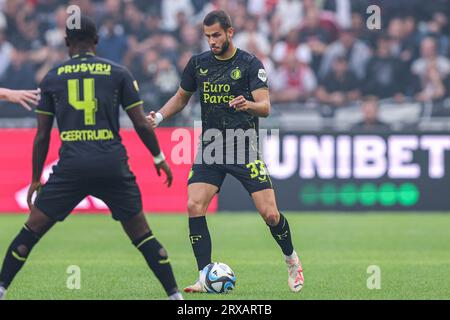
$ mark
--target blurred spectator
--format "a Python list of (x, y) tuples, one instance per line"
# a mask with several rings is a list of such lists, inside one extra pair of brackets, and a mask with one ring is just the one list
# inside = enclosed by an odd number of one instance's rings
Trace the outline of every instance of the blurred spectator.
[(271, 99), (275, 102), (283, 103), (304, 101), (312, 96), (317, 85), (317, 81), (313, 72), (305, 61), (300, 61), (297, 56), (296, 52), (290, 52), (283, 60), (280, 67), (275, 72), (271, 79)]
[(275, 62), (280, 63), (286, 59), (289, 54), (293, 53), (296, 55), (298, 60), (308, 61), (306, 63), (310, 63), (312, 58), (311, 53), (310, 47), (305, 44), (300, 44), (299, 39), (299, 32), (294, 29), (289, 31), (285, 39), (278, 42), (275, 45), (272, 52), (272, 56)]
[(375, 54), (368, 62), (366, 74), (366, 79), (364, 82), (364, 90), (365, 94), (377, 96), (381, 98), (387, 98), (396, 96), (398, 100), (402, 100), (402, 94), (403, 90), (401, 78), (402, 72), (402, 65), (400, 60), (392, 55), (389, 38), (386, 36), (380, 36), (376, 44), (376, 49)]
[(0, 82), (0, 87), (7, 87), (11, 89), (23, 89), (36, 88), (37, 86), (34, 77), (29, 76), (35, 74), (34, 66), (27, 60), (27, 56), (26, 52), (14, 49), (11, 55), (11, 62), (9, 66), (4, 75), (4, 81)]
[(4, 32), (0, 31), (0, 81), (2, 81), (4, 77), (5, 73), (9, 66), (11, 62), (11, 59), (13, 51), (13, 46), (6, 40)]
[(159, 97), (155, 83), (156, 76), (158, 69), (158, 60), (161, 58), (156, 50), (147, 50), (133, 65), (132, 63), (130, 70), (138, 82), (139, 84), (141, 96), (145, 103), (144, 105), (149, 105), (153, 107), (157, 106), (159, 102)]
[(371, 55), (370, 49), (360, 40), (356, 39), (354, 30), (350, 29), (344, 29), (341, 33), (339, 40), (331, 44), (327, 49), (323, 57), (319, 73), (321, 77), (324, 77), (331, 69), (335, 60), (340, 56), (346, 57), (349, 63), (349, 67), (359, 80), (363, 79), (365, 76), (366, 65)]
[(370, 30), (367, 28), (365, 15), (364, 15), (359, 12), (352, 12), (351, 17), (351, 29), (353, 29), (357, 38), (363, 42), (368, 45), (370, 45), (371, 41), (375, 38), (378, 31), (379, 30)]
[(123, 29), (122, 25), (118, 24), (113, 16), (109, 16), (105, 18), (103, 26), (99, 29), (99, 43), (97, 47), (97, 52), (100, 56), (113, 61), (117, 63), (121, 64), (126, 53), (128, 48), (128, 42)]
[(53, 48), (61, 46), (65, 46), (65, 35), (66, 23), (67, 15), (65, 6), (59, 6), (56, 10), (54, 17), (54, 21), (52, 21), (51, 27), (46, 31), (44, 36), (47, 46)]
[(269, 0), (265, 1), (257, 0), (248, 0), (247, 8), (248, 14), (256, 16), (263, 18), (266, 18), (276, 7), (278, 0)]
[(317, 73), (319, 69), (322, 57), (326, 50), (328, 45), (332, 40), (332, 36), (329, 31), (320, 24), (320, 14), (317, 8), (313, 8), (308, 10), (305, 16), (304, 23), (300, 26), (299, 37), (300, 42), (305, 43), (310, 49), (312, 53), (312, 60), (311, 64), (314, 71)]
[(363, 132), (361, 131), (370, 132), (383, 132), (391, 130), (390, 126), (386, 123), (382, 122), (379, 118), (379, 108), (378, 99), (373, 96), (369, 96), (363, 100), (361, 108), (363, 116), (363, 120), (355, 124), (352, 128), (353, 131)]
[(258, 30), (258, 18), (254, 16), (249, 16), (245, 24), (245, 29), (242, 31), (238, 31), (234, 38), (234, 44), (240, 49), (248, 51), (248, 45), (250, 41), (257, 44), (258, 50), (259, 50), (266, 55), (270, 54), (271, 47), (268, 39), (266, 35), (262, 33)]
[(359, 81), (354, 73), (349, 68), (347, 60), (342, 56), (337, 56), (333, 62), (332, 70), (328, 73), (320, 83), (316, 96), (319, 102), (332, 107), (332, 109), (325, 108), (326, 115), (330, 115), (334, 113), (334, 108), (344, 106), (349, 103), (356, 100), (360, 97)]
[[(292, 0), (279, 0), (278, 2), (271, 22), (273, 31), (279, 32), (279, 37), (283, 37), (292, 29), (298, 27), (301, 23), (303, 19), (303, 14), (304, 14), (302, 1)], [(274, 40), (278, 40), (277, 36)]]
[(441, 55), (445, 55), (448, 53), (449, 45), (449, 40), (447, 36), (442, 33), (442, 29), (446, 23), (439, 19), (440, 15), (435, 15), (436, 19), (433, 18), (432, 20), (428, 21), (426, 25), (426, 29), (423, 33), (424, 37), (429, 37), (434, 39), (436, 43), (438, 53)]
[[(352, 0), (325, 0), (323, 7), (324, 10), (332, 11), (335, 15), (337, 23), (341, 29), (351, 28)], [(356, 2), (355, 0), (352, 1)]]
[(15, 38), (11, 40), (15, 47), (21, 50), (33, 50), (38, 49), (43, 46), (42, 40), (39, 33), (38, 22), (34, 9), (31, 3), (25, 1), (25, 3), (16, 14), (16, 24), (18, 33), (17, 33)]
[(139, 64), (136, 63), (131, 69), (131, 70), (135, 77), (141, 85), (141, 86), (145, 83), (150, 82), (154, 82), (155, 77), (158, 68), (157, 64), (160, 57), (156, 50), (147, 50), (143, 55), (140, 60)]
[(260, 50), (258, 45), (255, 40), (256, 39), (252, 39), (252, 40), (248, 42), (248, 52), (250, 52), (256, 56), (262, 63), (268, 75), (273, 75), (275, 71), (275, 66), (270, 56), (265, 54), (265, 53)]
[(180, 12), (184, 13), (188, 17), (193, 15), (194, 9), (192, 5), (190, 0), (163, 0), (162, 5), (162, 14), (163, 28), (168, 31), (175, 31), (178, 26), (178, 22), (177, 17)]
[(331, 37), (330, 41), (335, 41), (338, 37), (339, 32), (339, 28), (336, 22), (336, 18), (334, 13), (327, 11), (322, 10), (317, 4), (315, 0), (303, 0), (304, 13), (305, 17), (309, 12), (318, 12), (320, 26), (324, 29), (329, 33)]
[(437, 60), (426, 65), (425, 73), (420, 77), (419, 81), (421, 90), (416, 96), (417, 100), (422, 102), (435, 101), (442, 99), (445, 95), (446, 91), (446, 83), (449, 77), (448, 74), (444, 75), (440, 72), (438, 67)]
[(450, 73), (450, 60), (446, 57), (439, 55), (437, 51), (436, 39), (429, 37), (422, 40), (420, 51), (421, 57), (414, 61), (411, 68), (413, 74), (418, 76), (422, 79), (429, 76), (429, 71), (433, 68), (430, 68), (431, 65), (435, 66), (441, 78), (447, 77)]
[(345, 29), (351, 27), (351, 16), (356, 13), (361, 15), (366, 13), (366, 10), (369, 5), (368, 0), (324, 0), (323, 10), (331, 11), (334, 13), (336, 21), (338, 25), (341, 29)]
[(48, 72), (51, 69), (68, 58), (67, 50), (66, 47), (60, 46), (61, 47), (51, 49), (47, 52), (41, 52), (46, 55), (46, 59), (44, 61), (37, 70), (35, 75), (35, 79), (36, 83), (40, 83), (45, 76)]
[(180, 39), (179, 39), (181, 47), (185, 50), (188, 50), (194, 52), (198, 54), (202, 51), (202, 40), (200, 33), (200, 29), (196, 27), (189, 24), (187, 24), (181, 31), (180, 35)]
[(103, 13), (102, 11), (103, 16), (101, 17), (102, 19), (113, 20), (118, 24), (122, 23), (123, 16), (122, 12), (123, 6), (122, 8), (123, 2), (122, 0), (104, 0), (102, 5)]
[(175, 67), (168, 58), (160, 58), (157, 63), (157, 71), (155, 77), (155, 84), (157, 89), (159, 93), (159, 98), (158, 105), (162, 105), (175, 94), (179, 87), (179, 83), (180, 79), (177, 71)]
[(397, 20), (398, 24), (397, 28), (401, 28), (404, 30), (397, 32), (399, 35), (399, 40), (396, 54), (402, 61), (404, 63), (409, 67), (412, 62), (412, 60), (418, 56), (418, 49), (420, 44), (421, 36), (417, 29), (417, 22), (415, 17), (410, 15), (406, 15), (402, 20)]
[(145, 22), (145, 17), (144, 15), (133, 2), (127, 2), (125, 6), (124, 16), (124, 20), (123, 20), (125, 32), (129, 39), (129, 44), (134, 48), (138, 46), (138, 43), (146, 39), (150, 35), (146, 29)]

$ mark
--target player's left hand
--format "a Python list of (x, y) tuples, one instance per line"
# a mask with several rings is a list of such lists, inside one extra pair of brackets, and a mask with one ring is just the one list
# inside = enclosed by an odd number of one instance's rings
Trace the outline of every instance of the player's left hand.
[(161, 176), (161, 169), (165, 172), (166, 176), (167, 177), (165, 182), (164, 182), (169, 188), (171, 185), (173, 180), (173, 176), (171, 170), (166, 161), (162, 161), (161, 163), (155, 165), (157, 172), (158, 176)]
[(237, 111), (247, 111), (249, 108), (249, 102), (244, 96), (240, 95), (229, 102), (230, 107), (236, 108), (234, 109)]
[(33, 195), (36, 191), (39, 192), (42, 186), (39, 180), (35, 182), (32, 182), (29, 188), (27, 195), (27, 201), (29, 209), (32, 210), (33, 207), (32, 198)]

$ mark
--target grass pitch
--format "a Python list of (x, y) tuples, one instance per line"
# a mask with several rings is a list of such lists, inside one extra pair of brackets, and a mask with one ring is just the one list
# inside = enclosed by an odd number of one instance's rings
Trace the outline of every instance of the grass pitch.
[[(185, 294), (185, 299), (281, 299), (285, 300), (304, 299), (450, 299), (450, 214), (379, 214), (296, 214), (287, 212), (286, 216), (290, 223), (294, 244), (301, 256), (304, 268), (305, 286), (300, 294), (291, 293), (287, 286), (287, 272), (281, 253), (261, 218), (256, 213), (240, 214), (219, 214), (207, 217), (213, 241), (213, 260), (228, 263), (237, 274), (237, 284), (235, 291), (227, 295), (199, 294)], [(34, 249), (27, 262), (8, 292), (8, 299), (166, 299), (162, 288), (146, 265), (141, 255), (130, 243), (119, 225), (106, 215), (72, 215), (66, 221), (55, 226)], [(198, 275), (191, 247), (188, 238), (188, 224), (185, 215), (148, 215), (148, 219), (155, 234), (167, 249), (180, 287), (191, 284)], [(0, 254), (2, 260), (7, 247), (26, 219), (26, 215), (0, 215)], [(71, 290), (67, 288), (67, 268), (72, 265), (80, 266), (81, 272), (81, 290)], [(367, 289), (367, 280), (372, 275), (367, 273), (367, 268), (372, 265), (379, 266), (381, 271), (381, 289)]]

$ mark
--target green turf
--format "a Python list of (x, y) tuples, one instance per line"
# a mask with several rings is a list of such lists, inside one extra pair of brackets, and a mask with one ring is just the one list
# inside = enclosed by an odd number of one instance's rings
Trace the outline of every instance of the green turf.
[[(237, 276), (237, 289), (228, 295), (184, 295), (188, 299), (450, 299), (450, 214), (303, 214), (285, 213), (290, 224), (296, 249), (301, 255), (304, 266), (306, 285), (300, 294), (289, 293), (287, 285), (287, 272), (280, 252), (263, 222), (255, 213), (247, 214), (219, 214), (208, 218), (213, 241), (213, 260), (225, 262), (233, 268)], [(26, 265), (8, 292), (8, 299), (164, 299), (164, 292), (147, 267), (139, 252), (131, 246), (118, 223), (103, 215), (74, 215), (55, 227), (40, 243), (32, 253)], [(168, 250), (180, 287), (191, 284), (197, 275), (194, 259), (188, 238), (187, 217), (180, 215), (149, 215), (148, 219), (156, 235)], [(0, 215), (0, 253), (2, 257), (8, 245), (26, 219), (25, 215)], [(66, 270), (69, 265), (78, 265), (81, 269), (81, 290), (69, 290), (66, 285), (67, 277)], [(368, 265), (378, 265), (381, 269), (381, 290), (371, 290), (367, 289), (367, 269)]]

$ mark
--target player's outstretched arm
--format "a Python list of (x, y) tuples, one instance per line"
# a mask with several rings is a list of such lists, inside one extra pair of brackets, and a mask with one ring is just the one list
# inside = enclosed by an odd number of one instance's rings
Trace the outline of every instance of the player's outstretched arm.
[(270, 99), (269, 94), (269, 90), (266, 88), (263, 88), (252, 91), (252, 95), (255, 102), (246, 100), (244, 96), (239, 96), (234, 99), (229, 103), (230, 107), (234, 107), (238, 111), (245, 111), (250, 113), (258, 117), (268, 117), (270, 113), (271, 107)]
[(137, 133), (144, 144), (151, 153), (153, 155), (154, 161), (158, 176), (161, 176), (160, 170), (163, 170), (165, 173), (167, 178), (165, 182), (170, 188), (173, 180), (173, 176), (169, 166), (166, 162), (164, 155), (160, 149), (157, 138), (152, 126), (146, 118), (143, 109), (142, 105), (130, 109), (126, 111), (131, 120)]
[(27, 200), (30, 210), (32, 206), (32, 197), (33, 193), (41, 187), (40, 179), (41, 177), (44, 165), (48, 152), (50, 141), (51, 130), (52, 128), (54, 116), (50, 115), (38, 114), (37, 117), (38, 126), (36, 135), (34, 140), (32, 158), (32, 182), (30, 187), (28, 191)]
[(149, 121), (153, 128), (157, 127), (164, 119), (167, 119), (179, 112), (186, 106), (189, 100), (193, 93), (185, 91), (181, 88), (179, 88), (175, 95), (157, 112), (152, 111), (147, 117), (148, 122)]
[(29, 104), (37, 105), (39, 101), (40, 97), (40, 89), (34, 90), (12, 90), (4, 88), (0, 88), (0, 100), (5, 100), (14, 103), (20, 104), (26, 109), (30, 111), (32, 109)]

